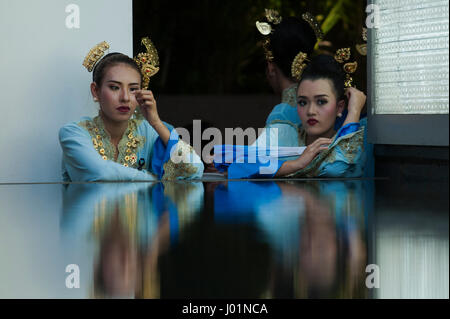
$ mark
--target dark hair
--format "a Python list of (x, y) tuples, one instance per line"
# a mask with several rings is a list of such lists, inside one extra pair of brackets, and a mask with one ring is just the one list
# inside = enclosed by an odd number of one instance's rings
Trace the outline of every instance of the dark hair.
[(110, 53), (103, 57), (95, 66), (93, 70), (93, 81), (99, 86), (101, 85), (105, 74), (107, 69), (118, 64), (125, 64), (133, 68), (138, 72), (140, 76), (142, 82), (142, 76), (139, 68), (135, 61), (131, 58), (124, 54), (115, 52), (116, 53)]
[(270, 36), (270, 48), (273, 54), (274, 59), (273, 61), (279, 68), (286, 77), (291, 77), (291, 66), (294, 59), (300, 51), (306, 53), (309, 57), (313, 52), (317, 39), (313, 30), (307, 22), (294, 17), (283, 18), (281, 23), (277, 25), (272, 25), (274, 31)]
[(327, 55), (322, 54), (314, 57), (307, 65), (307, 66), (303, 72), (301, 78), (300, 83), (305, 80), (311, 80), (326, 79), (330, 80), (333, 84), (333, 88), (338, 101), (344, 98), (345, 87), (344, 86), (345, 78), (345, 74), (341, 65), (335, 60), (333, 56)]

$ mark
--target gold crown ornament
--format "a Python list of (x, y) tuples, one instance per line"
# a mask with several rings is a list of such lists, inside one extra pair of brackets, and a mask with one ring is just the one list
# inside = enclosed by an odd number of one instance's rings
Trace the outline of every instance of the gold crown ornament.
[(273, 54), (271, 50), (270, 49), (270, 40), (271, 39), (267, 38), (263, 40), (262, 44), (265, 54), (265, 56), (266, 60), (270, 62), (274, 60)]
[(270, 23), (276, 25), (280, 23), (281, 23), (282, 19), (278, 11), (277, 11), (273, 9), (265, 9), (265, 14), (266, 20), (271, 23), (255, 21), (256, 22), (256, 26), (258, 30), (261, 34), (266, 36), (273, 32), (273, 29)]
[(307, 65), (307, 64), (303, 62), (308, 61), (307, 57), (307, 53), (299, 52), (292, 62), (291, 70), (291, 74), (294, 79), (300, 82), (302, 74)]
[(337, 50), (334, 57), (336, 61), (342, 64), (343, 63), (349, 60), (351, 56), (351, 53), (350, 48), (342, 48)]
[(350, 48), (342, 48), (337, 50), (334, 57), (337, 62), (341, 64), (344, 64), (343, 69), (346, 74), (346, 79), (344, 83), (344, 87), (348, 88), (353, 86), (353, 79), (351, 76), (351, 74), (355, 73), (357, 69), (358, 65), (356, 61), (352, 62), (348, 62), (346, 61), (350, 60), (351, 55), (351, 51)]
[(154, 76), (159, 70), (159, 58), (158, 53), (154, 45), (151, 40), (147, 37), (142, 38), (141, 42), (146, 48), (147, 52), (143, 53), (139, 53), (134, 59), (134, 60), (140, 68), (143, 79), (142, 85), (142, 89), (147, 89), (150, 81), (150, 77)]
[(281, 23), (282, 19), (278, 11), (273, 9), (265, 9), (265, 11), (266, 19), (270, 22), (276, 25), (277, 24)]
[(303, 14), (302, 15), (302, 19), (308, 23), (314, 31), (315, 34), (317, 39), (319, 40), (323, 39), (324, 36), (320, 25), (316, 18), (311, 14), (311, 13), (307, 12)]
[[(278, 11), (271, 9), (265, 9), (265, 17), (268, 22), (262, 22), (256, 21), (256, 28), (262, 35), (267, 36), (271, 34), (274, 30), (270, 23), (276, 25), (281, 23), (282, 19)], [(270, 38), (266, 37), (262, 43), (263, 50), (264, 48), (265, 56), (267, 61), (273, 61), (274, 57), (272, 52), (270, 49)]]
[(83, 66), (85, 66), (88, 71), (91, 72), (94, 68), (95, 64), (99, 61), (104, 54), (106, 50), (110, 48), (109, 44), (107, 42), (103, 41), (92, 48), (86, 56), (83, 62)]

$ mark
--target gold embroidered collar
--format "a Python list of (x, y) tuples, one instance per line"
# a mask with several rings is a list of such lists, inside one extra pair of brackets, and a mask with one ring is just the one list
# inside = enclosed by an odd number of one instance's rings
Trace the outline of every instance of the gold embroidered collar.
[(137, 153), (144, 144), (145, 142), (145, 137), (136, 135), (137, 128), (142, 121), (135, 119), (130, 119), (128, 122), (128, 126), (118, 145), (117, 149), (111, 142), (111, 138), (109, 134), (106, 130), (103, 122), (100, 116), (96, 116), (95, 118), (80, 123), (80, 125), (88, 131), (92, 138), (93, 146), (104, 160), (111, 160), (121, 164), (127, 167), (137, 167)]
[[(320, 166), (323, 162), (332, 163), (336, 161), (336, 148), (339, 146), (342, 153), (350, 163), (354, 162), (357, 156), (359, 149), (363, 150), (364, 148), (363, 142), (364, 134), (364, 127), (362, 127), (357, 131), (340, 137), (336, 139), (338, 131), (332, 138), (333, 143), (328, 149), (322, 152), (314, 158), (314, 160), (305, 168), (287, 176), (288, 177), (301, 176), (312, 177), (316, 177), (319, 172)], [(298, 130), (298, 140), (299, 146), (306, 146), (306, 130), (300, 127)]]

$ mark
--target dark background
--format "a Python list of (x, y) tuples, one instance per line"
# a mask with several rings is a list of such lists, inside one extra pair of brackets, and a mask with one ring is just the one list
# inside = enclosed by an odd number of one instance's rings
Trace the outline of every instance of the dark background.
[[(331, 14), (336, 21), (334, 26), (326, 35), (325, 40), (331, 41), (337, 49), (344, 46), (351, 46), (354, 50), (354, 44), (363, 42), (360, 35), (365, 19), (365, 11), (366, 1), (358, 0), (309, 0), (299, 1), (289, 0), (277, 1), (197, 0), (177, 2), (165, 1), (133, 0), (133, 21), (134, 55), (145, 49), (139, 44), (142, 37), (149, 36), (157, 47), (160, 58), (160, 71), (152, 80), (152, 88), (161, 94), (235, 94), (270, 93), (270, 88), (266, 83), (264, 70), (265, 64), (263, 52), (258, 43), (262, 38), (255, 26), (255, 22), (264, 20), (264, 8), (272, 8), (278, 10), (282, 17), (295, 16), (300, 18), (302, 13), (307, 11), (312, 13), (322, 22)], [(365, 79), (365, 69), (361, 67), (356, 78)]]

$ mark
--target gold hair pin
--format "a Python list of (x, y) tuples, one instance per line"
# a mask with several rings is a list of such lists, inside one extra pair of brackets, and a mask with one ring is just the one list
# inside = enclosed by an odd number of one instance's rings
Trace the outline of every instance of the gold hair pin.
[(259, 32), (263, 35), (268, 35), (272, 32), (272, 28), (270, 24), (265, 22), (261, 22), (257, 21), (256, 24), (256, 26)]
[(150, 77), (154, 76), (159, 70), (159, 58), (158, 53), (154, 45), (148, 37), (146, 37), (141, 40), (141, 42), (146, 48), (147, 53), (140, 53), (133, 59), (137, 64), (141, 70), (141, 73), (143, 78), (142, 89), (147, 89), (150, 81)]
[(291, 74), (294, 79), (300, 82), (302, 74), (307, 65), (306, 65), (305, 61), (308, 61), (307, 57), (307, 53), (299, 52), (292, 62), (291, 70)]
[(351, 53), (350, 48), (342, 48), (337, 50), (334, 57), (336, 61), (342, 64), (350, 59)]
[[(357, 44), (355, 45), (356, 49), (360, 55), (365, 56), (367, 56), (367, 44), (365, 43), (361, 44)], [(362, 34), (362, 38), (366, 43), (367, 41), (367, 28), (363, 28)]]
[[(275, 25), (281, 23), (282, 19), (278, 11), (277, 11), (273, 9), (265, 9), (265, 16), (267, 21)], [(269, 23), (265, 22), (261, 22), (257, 21), (256, 26), (259, 32), (263, 35), (268, 35), (273, 32), (273, 28), (272, 27)]]
[(273, 9), (265, 9), (265, 11), (266, 19), (270, 22), (276, 25), (277, 24), (281, 23), (282, 19), (278, 11)]
[(86, 56), (83, 62), (83, 66), (85, 66), (89, 72), (92, 72), (96, 63), (97, 63), (104, 54), (104, 52), (110, 48), (109, 44), (107, 42), (103, 41), (92, 48)]
[(303, 14), (302, 15), (302, 19), (308, 23), (314, 31), (315, 34), (317, 39), (319, 40), (323, 39), (324, 36), (319, 23), (317, 20), (311, 13), (307, 12)]
[(271, 39), (267, 38), (263, 40), (262, 44), (265, 54), (265, 56), (266, 60), (270, 62), (274, 60), (273, 54), (271, 50), (270, 49), (270, 40)]
[(346, 88), (351, 87), (352, 87), (353, 77), (352, 79), (351, 74), (355, 73), (357, 69), (358, 65), (356, 61), (352, 62), (346, 62), (350, 59), (351, 55), (351, 51), (350, 48), (342, 48), (337, 50), (334, 57), (337, 62), (341, 64), (344, 64), (343, 69), (345, 71), (346, 75), (346, 79), (344, 83), (344, 84)]

